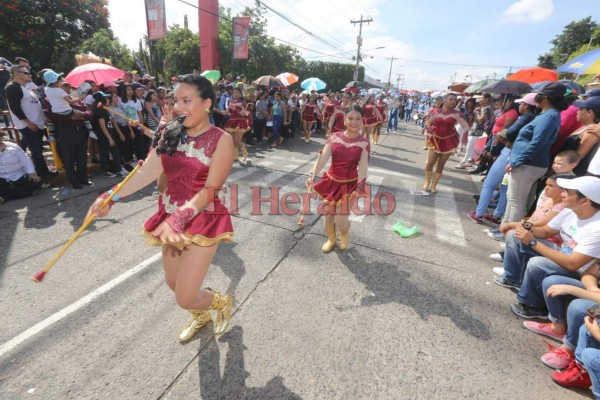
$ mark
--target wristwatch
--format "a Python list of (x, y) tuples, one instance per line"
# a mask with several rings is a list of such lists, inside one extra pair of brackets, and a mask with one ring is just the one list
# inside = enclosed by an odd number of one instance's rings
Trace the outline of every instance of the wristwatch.
[(532, 240), (527, 244), (531, 247), (535, 246), (537, 244), (537, 240), (534, 239)]

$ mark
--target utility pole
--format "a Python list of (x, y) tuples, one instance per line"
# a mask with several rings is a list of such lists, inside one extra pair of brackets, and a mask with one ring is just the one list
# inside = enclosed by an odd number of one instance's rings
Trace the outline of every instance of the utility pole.
[(390, 68), (388, 76), (387, 86), (387, 90), (390, 90), (391, 86), (391, 77), (393, 61), (398, 58), (396, 58), (392, 56), (390, 59), (391, 60), (390, 64)]
[(373, 21), (372, 18), (367, 19), (363, 19), (363, 18), (362, 14), (360, 20), (356, 21), (355, 20), (349, 21), (353, 24), (359, 24), (359, 34), (357, 38), (357, 49), (356, 64), (353, 79), (355, 81), (359, 80), (358, 79), (358, 75), (360, 59), (361, 59), (360, 50), (362, 43), (362, 24), (365, 23), (369, 23)]
[(397, 74), (397, 79), (399, 92), (400, 90), (401, 92), (404, 81), (404, 75), (402, 74)]

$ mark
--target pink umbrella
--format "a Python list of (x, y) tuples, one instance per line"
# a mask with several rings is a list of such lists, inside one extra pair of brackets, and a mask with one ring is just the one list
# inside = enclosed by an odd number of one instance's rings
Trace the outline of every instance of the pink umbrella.
[(297, 82), (298, 82), (299, 78), (298, 76), (292, 73), (288, 72), (284, 72), (276, 76), (276, 78), (277, 78), (287, 86), (291, 85)]
[(87, 80), (91, 80), (97, 83), (100, 83), (114, 80), (122, 77), (124, 73), (123, 71), (108, 64), (96, 63), (89, 63), (77, 67), (70, 72), (65, 78), (67, 82), (76, 87)]

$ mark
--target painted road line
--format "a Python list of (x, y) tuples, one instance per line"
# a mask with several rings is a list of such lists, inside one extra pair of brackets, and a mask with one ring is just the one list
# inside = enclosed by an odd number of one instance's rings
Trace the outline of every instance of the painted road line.
[(462, 247), (467, 247), (467, 244), (462, 226), (462, 222), (454, 196), (453, 190), (446, 186), (442, 190), (437, 192), (434, 196), (435, 214), (436, 236), (438, 240)]

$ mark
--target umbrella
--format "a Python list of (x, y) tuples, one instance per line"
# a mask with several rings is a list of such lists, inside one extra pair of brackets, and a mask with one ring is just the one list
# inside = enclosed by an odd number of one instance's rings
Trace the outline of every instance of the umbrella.
[(498, 82), (498, 80), (492, 79), (484, 79), (486, 80), (479, 81), (472, 84), (463, 91), (466, 93), (481, 93), (482, 91), (481, 89), (486, 86), (492, 83), (497, 82)]
[(430, 88), (427, 88), (422, 91), (425, 93), (432, 93), (434, 90)]
[(262, 76), (255, 80), (254, 83), (259, 86), (276, 87), (283, 87), (286, 85), (276, 77), (269, 75), (265, 75), (267, 76)]
[(545, 81), (551, 81), (556, 82), (558, 79), (558, 74), (554, 71), (549, 69), (537, 67), (531, 68), (525, 68), (518, 71), (508, 77), (507, 79), (510, 80), (525, 82), (530, 84), (533, 83)]
[(297, 75), (289, 72), (285, 72), (276, 76), (276, 78), (283, 82), (285, 86), (288, 86), (298, 82), (299, 78)]
[(447, 91), (443, 90), (437, 90), (439, 91), (432, 92), (430, 96), (433, 98), (442, 97), (444, 97), (447, 93)]
[(205, 77), (214, 84), (221, 76), (221, 74), (219, 70), (207, 70), (203, 72), (200, 75)]
[(326, 88), (326, 83), (320, 79), (318, 78), (312, 77), (302, 81), (301, 86), (304, 89), (317, 91), (322, 90)]
[(344, 87), (344, 88), (340, 90), (346, 92), (356, 93), (360, 91), (360, 88), (356, 87)]
[(593, 50), (571, 60), (557, 69), (558, 72), (568, 72), (583, 75), (592, 74), (596, 74), (600, 73), (600, 48), (596, 48), (598, 49)]
[[(569, 89), (576, 91), (578, 95), (583, 94), (587, 91), (586, 90), (582, 85), (577, 82), (569, 80), (559, 80), (558, 82), (563, 84)], [(531, 85), (534, 90), (537, 90), (547, 83), (551, 83), (551, 81), (542, 81), (544, 82), (539, 82)]]
[(351, 87), (362, 88), (363, 86), (362, 82), (358, 81), (351, 81), (346, 84), (346, 87)]
[(108, 64), (96, 63), (89, 63), (77, 67), (70, 72), (64, 79), (73, 86), (76, 87), (85, 81), (90, 80), (98, 83), (105, 82), (121, 78), (124, 73), (123, 71)]
[(456, 92), (462, 92), (471, 85), (471, 83), (465, 82), (461, 83), (459, 83), (453, 84), (448, 87), (451, 91)]
[(515, 95), (515, 96), (524, 94), (529, 93), (533, 90), (531, 86), (527, 83), (519, 81), (503, 79), (499, 81), (492, 83), (486, 86), (481, 89), (482, 92), (487, 92), (497, 94)]

